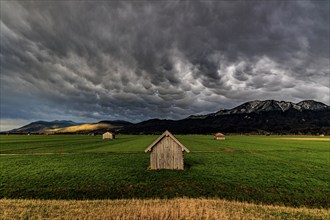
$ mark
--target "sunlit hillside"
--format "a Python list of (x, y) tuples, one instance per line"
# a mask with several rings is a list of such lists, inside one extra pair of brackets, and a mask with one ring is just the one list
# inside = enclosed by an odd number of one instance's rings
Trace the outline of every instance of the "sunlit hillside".
[(72, 126), (67, 127), (63, 128), (50, 129), (46, 131), (48, 132), (51, 133), (71, 133), (85, 131), (92, 131), (100, 129), (110, 128), (114, 126), (113, 125), (105, 123), (99, 123), (95, 124), (84, 124)]

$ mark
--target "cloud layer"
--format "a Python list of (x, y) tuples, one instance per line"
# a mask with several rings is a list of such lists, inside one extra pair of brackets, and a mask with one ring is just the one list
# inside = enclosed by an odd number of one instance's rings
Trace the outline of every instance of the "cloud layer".
[(185, 117), (191, 114), (211, 112), (224, 108), (232, 107), (246, 101), (258, 99), (273, 99), (298, 102), (304, 99), (313, 99), (329, 104), (329, 1), (256, 2), (252, 3), (241, 1), (208, 1), (204, 2), (178, 1), (166, 1), (144, 2), (140, 1), (82, 2), (73, 1), (69, 2), (7, 2), (1, 2), (1, 119), (69, 119), (81, 121), (96, 121), (100, 119), (122, 119), (135, 122), (155, 117), (176, 119)]

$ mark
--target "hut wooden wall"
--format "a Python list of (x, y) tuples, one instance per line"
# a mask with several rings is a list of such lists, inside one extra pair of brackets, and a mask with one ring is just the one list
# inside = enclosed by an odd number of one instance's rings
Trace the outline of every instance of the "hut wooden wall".
[(184, 168), (184, 164), (182, 148), (172, 139), (168, 136), (166, 138), (166, 135), (163, 139), (158, 142), (156, 146), (153, 147), (151, 152), (150, 159), (150, 168), (153, 169), (174, 169), (183, 170)]
[(105, 139), (114, 139), (114, 135), (110, 133), (106, 133), (102, 135), (102, 138)]

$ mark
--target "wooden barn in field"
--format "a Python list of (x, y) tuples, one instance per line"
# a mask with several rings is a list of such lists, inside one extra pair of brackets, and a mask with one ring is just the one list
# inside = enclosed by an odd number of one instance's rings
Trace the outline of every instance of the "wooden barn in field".
[(174, 137), (170, 132), (166, 130), (166, 131), (145, 150), (145, 152), (150, 152), (150, 169), (154, 170), (159, 169), (163, 169), (184, 170), (184, 152), (191, 152), (187, 148)]
[(111, 132), (106, 132), (102, 135), (102, 139), (115, 139), (115, 134)]
[(225, 135), (219, 132), (215, 134), (214, 135), (214, 139), (217, 140), (225, 140)]

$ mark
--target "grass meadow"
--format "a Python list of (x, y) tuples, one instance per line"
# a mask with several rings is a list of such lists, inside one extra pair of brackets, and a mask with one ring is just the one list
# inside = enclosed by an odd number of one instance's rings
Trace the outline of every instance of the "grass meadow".
[(329, 162), (330, 154), (330, 146), (329, 137), (285, 136), (227, 136), (225, 141), (217, 141), (208, 135), (175, 135), (191, 152), (185, 155), (185, 171), (162, 170), (154, 171), (148, 170), (149, 154), (143, 150), (159, 136), (151, 135), (117, 135), (115, 140), (102, 140), (101, 136), (69, 135), (51, 135), (47, 136), (31, 135), (0, 135), (0, 163), (1, 169), (0, 198), (5, 199), (43, 199), (88, 200), (111, 199), (168, 199), (181, 197), (196, 198), (222, 199), (268, 205), (280, 205), (296, 207), (319, 208), (329, 209), (330, 192), (329, 188), (330, 176)]

